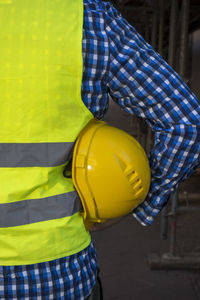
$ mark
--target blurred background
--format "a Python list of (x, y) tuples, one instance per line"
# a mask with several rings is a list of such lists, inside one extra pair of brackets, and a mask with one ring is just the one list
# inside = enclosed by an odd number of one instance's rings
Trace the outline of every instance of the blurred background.
[[(192, 176), (180, 185), (177, 193), (171, 197), (168, 205), (162, 212), (151, 227), (143, 227), (130, 215), (126, 217), (119, 223), (107, 229), (92, 234), (97, 249), (105, 300), (143, 300), (147, 299), (154, 300), (200, 300), (200, 170), (198, 169)], [(180, 75), (200, 100), (200, 0), (173, 0), (169, 1), (159, 0), (112, 0), (113, 4), (121, 13), (137, 30), (164, 58)], [(105, 118), (108, 123), (124, 130), (138, 139), (148, 154), (152, 146), (153, 136), (151, 130), (143, 120), (130, 115), (122, 110), (111, 99), (109, 109)]]

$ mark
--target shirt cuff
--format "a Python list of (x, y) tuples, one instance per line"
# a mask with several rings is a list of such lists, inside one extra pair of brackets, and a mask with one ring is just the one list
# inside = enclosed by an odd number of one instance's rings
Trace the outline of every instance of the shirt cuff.
[(145, 201), (143, 203), (134, 210), (132, 214), (141, 225), (146, 226), (150, 226), (153, 222), (157, 215), (160, 213), (161, 209), (154, 208), (149, 205), (150, 204)]

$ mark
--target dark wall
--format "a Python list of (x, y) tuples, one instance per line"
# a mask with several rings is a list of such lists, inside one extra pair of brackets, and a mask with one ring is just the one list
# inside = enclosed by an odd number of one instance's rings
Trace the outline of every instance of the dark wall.
[(191, 87), (193, 91), (200, 100), (200, 28), (199, 30), (193, 33), (192, 36), (193, 43), (192, 52), (192, 73)]

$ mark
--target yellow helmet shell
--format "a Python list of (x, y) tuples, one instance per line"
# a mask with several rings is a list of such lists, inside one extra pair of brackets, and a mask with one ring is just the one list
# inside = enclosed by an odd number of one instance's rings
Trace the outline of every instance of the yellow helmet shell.
[(144, 200), (148, 192), (150, 183), (150, 169), (147, 157), (143, 149), (137, 141), (131, 136), (125, 132), (109, 125), (102, 121), (92, 119), (81, 132), (77, 139), (74, 150), (72, 168), (72, 174), (73, 182), (82, 202), (84, 210), (83, 216), (86, 223), (102, 222), (112, 218), (120, 217), (129, 213)]

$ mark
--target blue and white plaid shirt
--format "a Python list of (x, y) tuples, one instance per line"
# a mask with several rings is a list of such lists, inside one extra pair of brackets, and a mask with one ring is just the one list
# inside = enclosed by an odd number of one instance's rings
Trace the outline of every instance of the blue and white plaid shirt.
[[(110, 3), (97, 0), (84, 0), (83, 56), (84, 65), (82, 87), (82, 98), (85, 104), (95, 117), (102, 118), (108, 107), (109, 95), (127, 112), (146, 119), (147, 123), (151, 126), (155, 134), (155, 143), (150, 155), (150, 162), (152, 175), (150, 191), (145, 201), (134, 211), (134, 215), (141, 224), (150, 225), (168, 200), (170, 194), (183, 179), (187, 178), (200, 163), (200, 104), (198, 100), (183, 81), (162, 58), (159, 54), (154, 51), (135, 30), (113, 7)], [(0, 299), (71, 299), (80, 300), (84, 299), (90, 294), (95, 282), (97, 267), (95, 252), (91, 243), (88, 248), (75, 255), (50, 262), (26, 266), (0, 267)]]
[(144, 202), (134, 211), (134, 215), (141, 224), (150, 225), (168, 200), (170, 194), (182, 180), (187, 178), (200, 163), (200, 102), (177, 74), (163, 59), (136, 31), (108, 2), (88, 0), (85, 4), (84, 31), (83, 46), (84, 68), (82, 92), (82, 97), (85, 104), (97, 118), (102, 118), (106, 111), (108, 106), (109, 95), (128, 113), (144, 118), (151, 127), (155, 135), (155, 143), (150, 155), (150, 162), (152, 179), (149, 193)]

